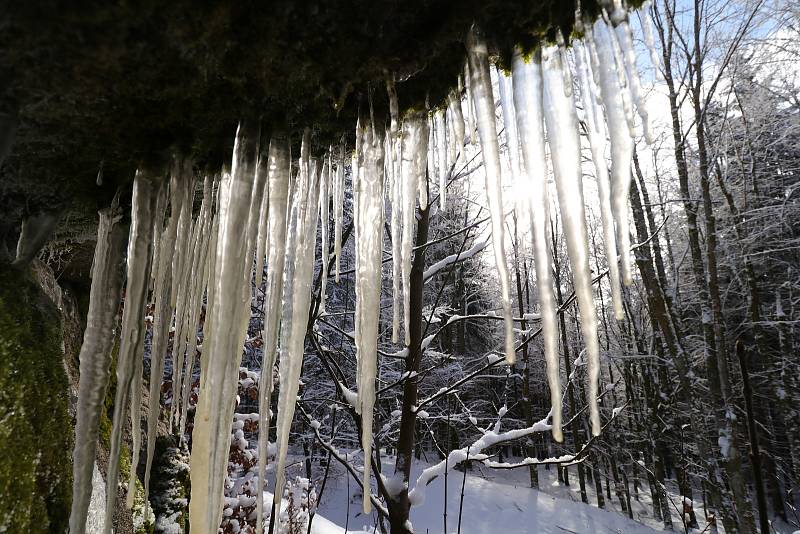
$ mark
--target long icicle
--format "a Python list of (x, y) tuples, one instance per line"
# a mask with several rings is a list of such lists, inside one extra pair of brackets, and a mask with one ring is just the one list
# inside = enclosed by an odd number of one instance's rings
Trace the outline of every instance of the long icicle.
[(403, 292), (404, 328), (404, 343), (407, 347), (411, 343), (410, 336), (410, 277), (412, 261), (414, 235), (416, 230), (416, 194), (418, 187), (418, 181), (424, 178), (426, 172), (428, 135), (426, 115), (422, 112), (414, 112), (406, 117), (403, 123), (401, 173), (402, 207), (401, 269)]
[[(114, 338), (112, 334), (120, 300), (127, 229), (120, 221), (122, 217), (115, 205), (99, 212), (97, 240), (92, 268), (92, 277), (86, 327), (79, 357), (80, 365), (80, 376), (76, 415), (75, 441), (73, 455), (73, 493), (70, 517), (70, 532), (82, 534), (85, 530), (92, 489), (92, 480), (100, 418), (105, 394), (110, 375), (111, 353)], [(129, 284), (126, 310), (134, 306), (132, 302), (132, 289)], [(143, 282), (145, 292), (150, 278), (145, 275)]]
[(230, 175), (224, 175), (220, 189), (219, 208), (219, 232), (217, 238), (214, 271), (211, 278), (214, 289), (209, 312), (210, 321), (205, 324), (209, 330), (204, 341), (204, 372), (196, 411), (191, 458), (191, 472), (192, 498), (189, 505), (190, 520), (194, 530), (201, 534), (216, 533), (221, 519), (223, 489), (229, 444), (221, 436), (229, 436), (233, 405), (232, 399), (225, 394), (230, 392), (230, 369), (240, 363), (246, 325), (241, 316), (249, 316), (249, 284), (252, 262), (247, 260), (247, 239), (242, 239), (242, 228), (247, 228), (254, 178), (259, 136), (258, 121), (242, 121), (237, 131)]
[(509, 270), (506, 262), (505, 247), (504, 211), (502, 189), (500, 156), (496, 128), (494, 106), (487, 45), (479, 30), (473, 25), (467, 37), (467, 46), (471, 77), (469, 81), (476, 111), (478, 131), (485, 169), (485, 183), (491, 219), (493, 246), (496, 265), (500, 282), (505, 332), (505, 355), (507, 363), (513, 365), (516, 361), (514, 342), (512, 306), (510, 291)]
[(620, 277), (616, 238), (611, 200), (610, 180), (605, 156), (607, 140), (605, 124), (603, 118), (602, 111), (597, 103), (599, 96), (591, 74), (589, 54), (584, 46), (576, 42), (573, 47), (577, 70), (579, 79), (588, 135), (598, 186), (604, 245), (608, 265), (612, 299), (612, 306), (617, 320), (622, 320), (624, 316), (620, 283)]
[[(270, 401), (273, 388), (273, 373), (276, 357), (278, 333), (281, 315), (280, 310), (285, 262), (289, 188), (291, 169), (289, 139), (284, 133), (274, 133), (270, 143), (269, 153), (268, 188), (269, 192), (267, 264), (268, 266), (265, 291), (265, 315), (262, 335), (263, 349), (261, 376), (259, 384), (259, 399), (258, 476), (260, 487), (264, 486), (270, 421)], [(263, 532), (263, 498), (258, 498), (257, 503), (257, 532)]]
[(544, 351), (552, 414), (552, 433), (555, 440), (560, 443), (563, 439), (561, 424), (562, 416), (558, 342), (557, 307), (553, 291), (552, 258), (548, 236), (550, 221), (550, 203), (547, 185), (548, 170), (544, 132), (543, 90), (540, 52), (537, 51), (533, 59), (527, 63), (521, 50), (516, 48), (513, 57), (513, 93), (517, 126), (525, 169), (531, 191), (528, 199), (530, 203), (529, 213), (533, 247), (534, 261), (542, 322)]
[[(126, 303), (123, 315), (123, 335), (121, 339), (117, 367), (117, 387), (115, 397), (112, 431), (110, 441), (110, 455), (107, 472), (105, 533), (110, 533), (112, 529), (119, 471), (119, 460), (122, 434), (127, 421), (126, 413), (128, 398), (135, 373), (141, 370), (136, 360), (143, 358), (145, 329), (143, 324), (148, 282), (150, 277), (153, 235), (153, 210), (156, 204), (157, 178), (148, 171), (137, 172), (134, 182), (134, 194), (132, 208), (132, 226), (128, 249), (128, 287), (126, 293)], [(132, 418), (140, 418), (140, 407), (136, 406), (136, 412), (131, 414)], [(134, 425), (134, 431), (138, 432), (138, 425)], [(135, 491), (135, 487), (129, 487), (129, 491)]]
[(599, 346), (597, 336), (597, 318), (593, 300), (591, 274), (589, 264), (588, 236), (585, 218), (577, 118), (571, 92), (567, 94), (564, 85), (568, 67), (558, 47), (551, 46), (543, 49), (544, 110), (561, 216), (570, 261), (572, 266), (575, 289), (580, 314), (582, 335), (585, 343), (588, 363), (589, 387), (588, 400), (593, 435), (599, 435), (601, 429), (597, 400), (599, 373)]
[[(184, 366), (185, 340), (189, 310), (192, 267), (196, 264), (198, 251), (200, 244), (200, 220), (192, 221), (192, 214), (194, 199), (194, 177), (188, 169), (189, 178), (184, 186), (184, 199), (182, 203), (181, 220), (185, 217), (189, 218), (188, 231), (183, 237), (188, 241), (184, 260), (177, 278), (173, 278), (173, 286), (177, 286), (177, 295), (175, 309), (175, 327), (173, 339), (172, 360), (172, 400), (170, 408), (169, 427), (171, 431), (178, 415), (180, 397), (179, 393), (182, 385), (182, 374)], [(180, 228), (178, 238), (180, 239)]]
[[(515, 108), (513, 98), (513, 87), (512, 78), (504, 73), (498, 68), (497, 71), (499, 95), (503, 117), (504, 135), (506, 140), (507, 152), (512, 178), (512, 183), (516, 185), (520, 183), (523, 171), (520, 154), (519, 139), (515, 117)], [(515, 197), (514, 202), (521, 208), (520, 211), (524, 213), (528, 208), (525, 199)]]
[[(144, 484), (145, 500), (149, 494), (149, 487), (159, 415), (161, 410), (160, 398), (170, 327), (174, 310), (172, 296), (175, 293), (177, 303), (177, 291), (173, 292), (172, 288), (179, 285), (183, 278), (180, 265), (176, 266), (176, 257), (167, 252), (184, 247), (177, 240), (181, 233), (181, 227), (185, 211), (190, 211), (190, 206), (185, 206), (189, 201), (189, 191), (192, 169), (190, 161), (184, 158), (176, 158), (170, 182), (171, 214), (167, 228), (162, 235), (160, 265), (156, 266), (158, 272), (155, 290), (155, 302), (151, 357), (149, 392), (149, 402), (147, 416), (147, 452)], [(173, 362), (177, 352), (179, 343), (175, 342), (173, 348)], [(183, 239), (189, 239), (184, 232)], [(174, 274), (178, 276), (177, 280), (173, 279)]]
[(190, 394), (193, 384), (193, 371), (197, 348), (197, 334), (199, 318), (202, 310), (202, 302), (208, 282), (207, 278), (210, 249), (210, 245), (212, 238), (213, 217), (212, 212), (214, 178), (208, 174), (204, 180), (203, 204), (201, 208), (201, 229), (200, 244), (196, 264), (192, 266), (192, 289), (187, 328), (188, 341), (186, 355), (186, 368), (182, 385), (179, 436), (184, 436)]
[(321, 266), (320, 301), (319, 312), (324, 315), (325, 311), (328, 273), (329, 249), (329, 217), (330, 197), (329, 192), (331, 172), (330, 152), (324, 156), (323, 168), (321, 175), (320, 193), (319, 200), (320, 215), (321, 237), (321, 255), (322, 259)]
[(365, 129), (362, 146), (364, 166), (359, 176), (360, 192), (358, 224), (357, 259), (356, 313), (360, 320), (358, 342), (356, 347), (358, 364), (357, 375), (359, 412), (362, 418), (362, 447), (364, 451), (364, 485), (363, 512), (368, 515), (371, 511), (371, 501), (369, 497), (372, 442), (373, 411), (375, 400), (375, 383), (377, 372), (377, 350), (380, 310), (383, 209), (383, 144), (373, 125), (369, 124)]
[(634, 50), (632, 33), (628, 19), (628, 14), (621, 6), (617, 9), (613, 9), (609, 15), (613, 25), (621, 61), (626, 75), (631, 98), (642, 121), (642, 127), (647, 145), (652, 144), (653, 138), (649, 118), (644, 101), (643, 93), (636, 63), (636, 55)]
[(445, 114), (444, 110), (437, 110), (434, 114), (434, 118), (437, 160), (439, 184), (439, 205), (441, 210), (445, 210), (447, 178), (448, 174), (446, 129)]
[[(290, 431), (295, 409), (304, 352), (304, 344), (308, 323), (308, 315), (311, 298), (311, 285), (313, 274), (316, 231), (319, 211), (315, 202), (319, 189), (319, 172), (314, 162), (301, 154), (301, 169), (306, 168), (305, 180), (301, 179), (297, 192), (299, 199), (296, 212), (297, 220), (296, 234), (297, 238), (296, 247), (287, 261), (295, 260), (292, 271), (293, 283), (284, 287), (292, 289), (290, 293), (284, 293), (284, 301), (291, 300), (291, 324), (283, 326), (286, 331), (282, 338), (280, 369), (280, 387), (277, 420), (277, 444), (276, 487), (274, 493), (274, 508), (279, 514), (285, 476), (285, 465)], [(303, 143), (309, 151), (307, 133)]]
[(334, 253), (336, 258), (335, 265), (335, 280), (338, 284), (340, 280), (341, 251), (342, 245), (343, 204), (344, 206), (344, 149), (341, 145), (339, 152), (334, 187)]
[(392, 166), (389, 170), (390, 185), (392, 259), (392, 286), (393, 296), (392, 343), (398, 343), (399, 337), (402, 308), (402, 276), (401, 265), (402, 261), (401, 250), (402, 231), (401, 224), (403, 204), (402, 199), (402, 183), (400, 175), (401, 157), (400, 149), (401, 143), (399, 129), (399, 111), (398, 100), (394, 80), (390, 78), (387, 82), (387, 90), (389, 99), (390, 115), (389, 142), (388, 141), (389, 152), (385, 156)]
[(609, 131), (611, 151), (611, 202), (615, 220), (621, 265), (622, 280), (625, 285), (632, 284), (632, 275), (630, 257), (630, 242), (628, 208), (628, 196), (631, 174), (630, 168), (633, 151), (633, 141), (628, 130), (622, 108), (622, 93), (618, 76), (614, 69), (602, 65), (614, 65), (614, 51), (611, 34), (608, 28), (601, 20), (595, 25), (593, 34), (599, 65), (597, 71)]

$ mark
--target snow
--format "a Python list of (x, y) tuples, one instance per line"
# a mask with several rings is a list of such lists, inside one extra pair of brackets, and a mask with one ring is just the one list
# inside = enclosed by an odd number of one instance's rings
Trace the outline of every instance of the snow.
[(477, 241), (468, 249), (459, 253), (449, 255), (428, 267), (423, 274), (423, 281), (427, 282), (439, 272), (445, 268), (457, 262), (472, 258), (479, 252), (485, 249), (492, 241), (489, 236), (485, 238)]
[[(607, 511), (581, 503), (576, 484), (570, 487), (550, 485), (551, 479), (555, 479), (555, 470), (539, 470), (541, 487), (548, 491), (527, 488), (528, 469), (505, 470), (497, 472), (473, 463), (473, 468), (468, 471), (464, 486), (464, 501), (461, 510), (461, 533), (466, 534), (493, 534), (497, 532), (533, 532), (546, 534), (585, 533), (649, 534), (657, 531), (641, 523), (632, 521), (617, 511)], [(362, 516), (357, 506), (348, 504), (347, 481), (339, 477), (329, 480), (312, 525), (312, 532), (320, 534), (345, 534), (342, 525), (348, 522), (351, 530), (355, 525), (373, 524), (373, 518)], [(443, 532), (444, 477), (437, 477), (427, 487), (427, 496), (424, 502), (411, 507), (410, 520), (417, 532)], [(447, 534), (458, 533), (458, 525), (462, 472), (457, 472), (448, 479), (447, 522)], [(412, 464), (412, 478), (416, 477), (430, 464), (415, 460)], [(384, 482), (396, 493), (402, 490), (402, 482), (393, 485), (392, 478), (384, 477)], [(394, 457), (383, 457), (384, 472), (390, 472), (394, 465)], [(371, 526), (367, 529), (347, 532), (374, 532)], [(587, 484), (590, 496), (594, 485)], [(350, 482), (351, 502), (354, 485)]]
[(492, 236), (495, 259), (501, 290), (501, 298), (504, 316), (505, 344), (506, 360), (513, 365), (516, 359), (514, 340), (512, 314), (512, 305), (510, 293), (510, 279), (505, 250), (505, 230), (500, 158), (495, 119), (495, 109), (489, 65), (488, 50), (485, 40), (474, 25), (468, 34), (466, 43), (471, 73), (469, 81), (477, 117), (477, 123), (484, 163), (486, 192), (491, 218)]

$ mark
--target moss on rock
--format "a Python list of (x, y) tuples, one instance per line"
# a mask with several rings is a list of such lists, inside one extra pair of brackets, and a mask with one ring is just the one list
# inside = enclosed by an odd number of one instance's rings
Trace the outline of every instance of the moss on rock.
[(0, 270), (0, 423), (0, 527), (1, 532), (63, 532), (67, 530), (71, 498), (72, 474), (71, 470), (72, 430), (68, 412), (68, 383), (63, 360), (60, 315), (54, 305), (28, 274), (2, 266)]

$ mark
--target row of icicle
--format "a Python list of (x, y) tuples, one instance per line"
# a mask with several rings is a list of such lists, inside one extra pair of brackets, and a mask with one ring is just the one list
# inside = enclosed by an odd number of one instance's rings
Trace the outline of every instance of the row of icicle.
[[(322, 245), (320, 313), (324, 313), (330, 247), (334, 255), (335, 280), (339, 282), (346, 166), (351, 168), (354, 205), (357, 379), (358, 396), (354, 408), (361, 416), (365, 488), (369, 488), (383, 246), (384, 198), (389, 199), (393, 281), (392, 341), (410, 344), (410, 277), (417, 209), (427, 209), (429, 180), (438, 181), (439, 210), (445, 208), (449, 180), (468, 143), (480, 142), (504, 319), (504, 348), (507, 363), (515, 363), (509, 274), (505, 253), (501, 147), (498, 140), (489, 52), (478, 28), (468, 34), (463, 96), (461, 78), (439, 111), (399, 113), (395, 83), (387, 81), (391, 120), (384, 131), (371, 120), (358, 120), (354, 153), (348, 163), (343, 146), (332, 148), (320, 159), (311, 156), (310, 131), (304, 132), (294, 174), (288, 134), (274, 132), (269, 140), (261, 137), (257, 121), (243, 121), (237, 130), (232, 165), (219, 176), (204, 176), (200, 212), (193, 218), (195, 183), (191, 161), (177, 158), (166, 182), (156, 173), (139, 170), (134, 179), (130, 228), (128, 232), (126, 296), (120, 338), (107, 496), (105, 533), (111, 532), (124, 421), (131, 406), (134, 463), (139, 454), (142, 366), (148, 293), (152, 310), (152, 344), (144, 492), (147, 499), (160, 406), (158, 401), (170, 331), (174, 327), (170, 426), (184, 435), (198, 347), (197, 331), (206, 298), (199, 393), (192, 435), (190, 520), (195, 532), (214, 533), (221, 520), (223, 491), (239, 365), (250, 314), (251, 280), (264, 289), (263, 360), (258, 412), (266, 419), (259, 434), (258, 450), (266, 452), (274, 365), (279, 362), (276, 487), (281, 489), (303, 358), (314, 271), (317, 228), (320, 216)], [(622, 319), (620, 282), (631, 283), (627, 205), (634, 130), (634, 110), (639, 113), (646, 138), (650, 136), (626, 12), (617, 4), (606, 5), (606, 21), (580, 23), (585, 39), (573, 42), (575, 84), (565, 45), (546, 46), (528, 56), (517, 48), (512, 57), (511, 74), (496, 72), (508, 166), (513, 180), (528, 192), (522, 206), (529, 227), (538, 286), (554, 439), (562, 441), (556, 304), (553, 292), (548, 180), (551, 165), (573, 275), (588, 363), (590, 416), (593, 435), (601, 432), (598, 406), (599, 351), (583, 196), (578, 123), (573, 85), (578, 86), (597, 184), (614, 313)], [(117, 205), (101, 212), (86, 330), (80, 356), (81, 373), (74, 457), (74, 490), (70, 531), (84, 532), (89, 501), (96, 440), (109, 372), (113, 328), (125, 263), (125, 229)], [(131, 467), (127, 505), (133, 506), (136, 476)], [(263, 529), (263, 499), (258, 500), (258, 533)], [(266, 454), (259, 454), (259, 479), (264, 481)], [(274, 490), (274, 504), (279, 510), (282, 491)], [(327, 227), (332, 205), (333, 236)], [(606, 158), (606, 144), (610, 145), (610, 174)], [(370, 498), (364, 497), (364, 512), (370, 511)]]

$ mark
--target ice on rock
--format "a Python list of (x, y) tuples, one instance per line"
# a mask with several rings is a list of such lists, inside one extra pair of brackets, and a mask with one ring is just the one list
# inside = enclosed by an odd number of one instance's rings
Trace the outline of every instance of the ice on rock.
[(219, 193), (218, 208), (219, 223), (213, 272), (209, 282), (210, 304), (206, 325), (207, 333), (204, 341), (203, 376), (196, 410), (191, 457), (191, 474), (192, 496), (189, 509), (190, 519), (193, 529), (202, 534), (216, 533), (221, 518), (223, 487), (229, 449), (230, 429), (234, 405), (236, 383), (247, 323), (250, 315), (250, 275), (253, 259), (248, 257), (248, 239), (242, 239), (242, 229), (248, 227), (259, 137), (258, 121), (242, 121), (237, 130), (230, 175), (224, 173)]
[(580, 148), (577, 119), (573, 98), (564, 91), (564, 81), (569, 69), (558, 47), (550, 46), (543, 50), (544, 112), (555, 178), (559, 207), (563, 223), (567, 250), (573, 272), (574, 285), (580, 314), (581, 328), (589, 363), (589, 396), (590, 417), (593, 435), (598, 435), (600, 431), (600, 417), (596, 399), (599, 379), (599, 346), (597, 336), (597, 318), (593, 298), (586, 222), (581, 173)]
[(616, 224), (617, 239), (621, 261), (622, 282), (626, 285), (630, 285), (632, 281), (630, 254), (630, 242), (628, 208), (628, 197), (631, 175), (630, 168), (633, 150), (633, 140), (627, 127), (623, 111), (623, 93), (616, 71), (608, 66), (614, 64), (614, 56), (613, 39), (607, 26), (600, 20), (594, 27), (593, 35), (598, 61), (596, 72), (598, 78), (608, 126), (611, 150), (611, 186), (610, 190), (612, 210)]
[(501, 288), (501, 297), (504, 316), (505, 338), (505, 352), (508, 363), (513, 365), (516, 360), (514, 342), (512, 304), (510, 294), (509, 270), (506, 261), (504, 241), (504, 212), (501, 177), (501, 166), (495, 119), (495, 110), (489, 64), (488, 50), (485, 40), (474, 25), (467, 36), (467, 46), (470, 71), (469, 84), (471, 88), (477, 119), (478, 132), (484, 161), (487, 198), (491, 216), (492, 235), (495, 260)]
[[(106, 389), (110, 375), (111, 351), (114, 336), (108, 334), (113, 330), (120, 299), (127, 229), (121, 222), (121, 214), (116, 206), (100, 211), (96, 245), (92, 269), (92, 277), (86, 327), (79, 357), (80, 365), (80, 376), (76, 415), (75, 440), (73, 454), (73, 493), (70, 517), (70, 532), (81, 533), (85, 531), (92, 490), (92, 481), (99, 425)], [(150, 275), (143, 273), (132, 281), (143, 285), (142, 294), (146, 291)], [(129, 279), (126, 310), (133, 306), (132, 284)], [(127, 332), (129, 337), (141, 330), (142, 312), (134, 333), (132, 324)], [(145, 239), (136, 234), (131, 240), (140, 243)], [(149, 261), (150, 252), (148, 244), (145, 261)]]
[[(276, 489), (274, 493), (275, 509), (279, 511), (284, 480), (288, 442), (296, 401), (304, 353), (304, 344), (307, 328), (313, 274), (316, 231), (319, 212), (317, 203), (319, 188), (319, 171), (315, 161), (309, 158), (310, 131), (306, 130), (301, 147), (300, 172), (297, 187), (294, 191), (290, 216), (295, 218), (294, 229), (287, 240), (287, 261), (286, 277), (291, 276), (292, 280), (284, 285), (284, 318), (281, 336), (280, 383), (277, 417), (277, 444)], [(286, 316), (290, 309), (290, 318)]]
[[(122, 433), (127, 421), (126, 411), (132, 387), (138, 388), (132, 396), (134, 401), (140, 399), (141, 376), (145, 329), (143, 322), (151, 264), (153, 228), (153, 211), (156, 201), (156, 178), (144, 172), (138, 172), (134, 181), (134, 194), (132, 206), (132, 227), (128, 250), (128, 287), (126, 291), (126, 303), (123, 315), (123, 324), (117, 368), (117, 387), (115, 397), (112, 432), (110, 439), (110, 455), (107, 473), (107, 492), (105, 533), (111, 532), (116, 500), (116, 489), (118, 480)], [(133, 452), (138, 456), (140, 441), (140, 403), (132, 407), (133, 432), (135, 436)], [(162, 251), (161, 258), (169, 257)]]
[[(283, 281), (286, 250), (287, 216), (291, 168), (289, 138), (283, 133), (274, 133), (270, 141), (268, 179), (269, 200), (267, 240), (267, 262), (268, 266), (264, 300), (265, 318), (262, 332), (263, 350), (259, 395), (259, 409), (260, 419), (258, 443), (258, 451), (267, 451), (270, 420), (270, 401), (273, 385), (273, 370), (276, 358)], [(259, 480), (264, 480), (266, 475), (266, 455), (260, 453), (258, 466)], [(263, 499), (259, 499), (257, 531), (261, 532), (263, 521)]]
[[(359, 158), (361, 165), (357, 184), (359, 196), (356, 231), (356, 301), (357, 331), (356, 336), (358, 397), (356, 410), (362, 416), (362, 447), (364, 451), (364, 487), (369, 489), (370, 481), (373, 411), (375, 399), (375, 383), (377, 371), (377, 342), (379, 334), (383, 215), (383, 143), (374, 126), (370, 124), (363, 129), (361, 146), (363, 153)], [(371, 500), (363, 498), (364, 514), (371, 512)]]
[(598, 187), (605, 254), (607, 259), (612, 299), (612, 306), (617, 320), (622, 320), (624, 316), (620, 283), (620, 278), (616, 236), (614, 228), (614, 219), (611, 201), (611, 188), (605, 154), (607, 142), (606, 131), (602, 110), (598, 104), (599, 95), (591, 73), (589, 54), (585, 47), (576, 41), (573, 48), (580, 85), (582, 101), (586, 120), (586, 125)]
[(513, 92), (517, 127), (529, 191), (528, 195), (530, 222), (530, 231), (532, 236), (534, 263), (538, 288), (547, 376), (551, 400), (553, 437), (557, 441), (563, 441), (561, 426), (562, 417), (558, 341), (557, 307), (553, 291), (552, 268), (552, 256), (549, 244), (550, 203), (547, 185), (548, 170), (544, 132), (543, 85), (540, 53), (536, 53), (531, 61), (526, 61), (521, 50), (516, 49), (513, 56)]

